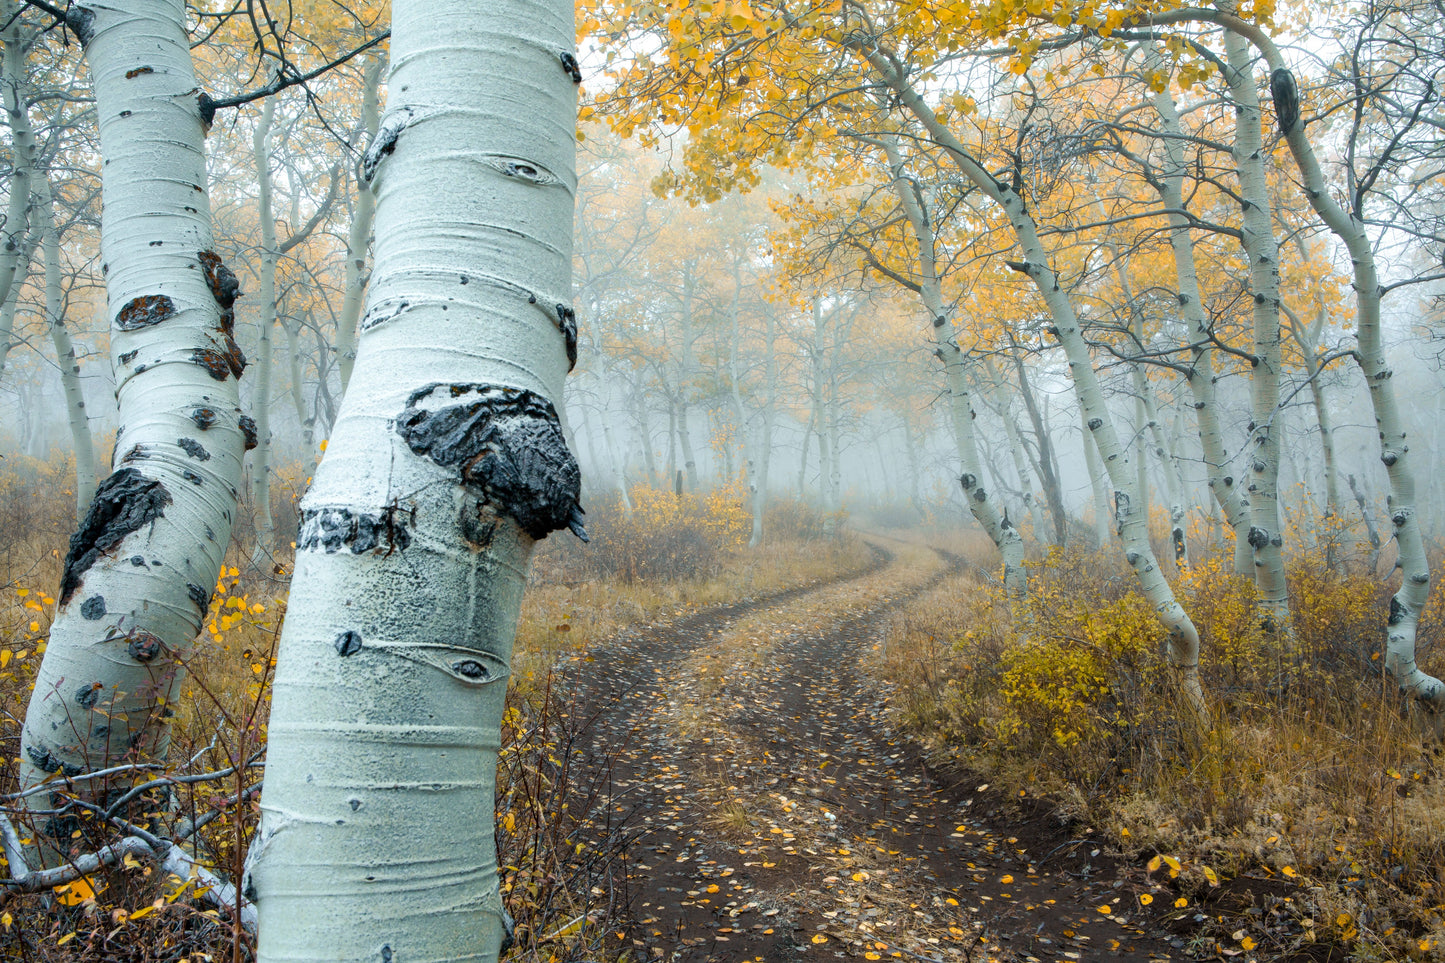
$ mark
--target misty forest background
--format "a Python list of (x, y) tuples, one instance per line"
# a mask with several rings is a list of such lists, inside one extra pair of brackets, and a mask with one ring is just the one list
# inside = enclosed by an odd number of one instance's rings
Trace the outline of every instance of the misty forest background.
[[(1445, 951), (1445, 786), (1439, 753), (1445, 600), (1433, 590), (1417, 613), (1419, 675), (1401, 695), (1385, 636), (1399, 582), (1400, 480), (1388, 471), (1360, 349), (1357, 263), (1313, 207), (1262, 60), (1231, 87), (1225, 29), (1206, 18), (1169, 30), (1084, 4), (983, 5), (899, 31), (886, 58), (829, 24), (847, 5), (818, 4), (803, 15), (769, 3), (631, 4), (587, 0), (578, 7), (581, 77), (574, 267), (579, 346), (561, 417), (581, 468), (590, 544), (554, 534), (534, 559), (518, 640), (498, 811), (519, 960), (629, 952), (572, 858), (559, 794), (520, 804), (553, 750), (534, 723), (559, 710), (550, 670), (651, 619), (860, 572), (885, 548), (920, 594), (880, 620), (867, 671), (890, 695), (889, 725), (1011, 798), (1036, 797), (1160, 887), (1140, 909), (1190, 924), (1190, 953), (1270, 959), (1440, 959)], [(264, 745), (268, 689), (296, 540), (297, 510), (347, 387), (367, 278), (371, 204), (357, 167), (386, 100), (384, 42), (304, 83), (216, 115), (206, 140), (217, 250), (240, 278), (235, 335), (249, 362), (240, 393), (257, 426), (234, 537), (177, 719), (173, 762), (239, 768), (228, 802), (195, 844), (218, 873), (236, 876), (257, 816), (245, 766)], [(99, 148), (82, 51), (33, 12), (4, 1), (4, 269), (14, 273), (0, 319), (0, 791), (14, 791), (20, 723), (52, 616), (66, 543), (113, 455), (115, 386), (99, 239)], [(1427, 2), (1264, 5), (1234, 11), (1275, 38), (1329, 195), (1365, 228), (1382, 295), (1378, 329), (1405, 446), (1388, 460), (1413, 474), (1413, 524), (1433, 574), (1445, 556), (1445, 129), (1440, 106), (1443, 9)], [(162, 959), (243, 952), (251, 937), (175, 880), (122, 865), (59, 887), (60, 913), (18, 893), (0, 905), (7, 959), (100, 958), (124, 941)], [(209, 10), (193, 23), (197, 71), (207, 91), (257, 89), (283, 63), (309, 69), (377, 37), (384, 9), (295, 1), (256, 37), (252, 21)], [(1201, 708), (1180, 685), (1179, 625), (1160, 620), (1164, 597), (1137, 580), (1139, 543), (1121, 543), (1113, 459), (1123, 459), (1162, 581), (1197, 631)], [(1102, 411), (1075, 391), (1079, 372), (1044, 289), (1066, 294), (1102, 392)], [(1242, 878), (1273, 880), (1282, 896), (1263, 911), (1197, 909)], [(1049, 258), (1047, 283), (1019, 242), (1018, 199)], [(1272, 234), (1278, 292), (1262, 293), (1255, 240)], [(1197, 272), (1197, 301), (1181, 294), (1180, 238)], [(1113, 425), (1118, 450), (1098, 452), (1101, 414)], [(1206, 407), (1218, 427), (1219, 460), (1201, 433)], [(1023, 561), (1007, 578), (999, 549), (1018, 543)], [(162, 910), (193, 901), (199, 923)], [(24, 140), (29, 191), (15, 188)], [(923, 15), (905, 3), (878, 18)]]

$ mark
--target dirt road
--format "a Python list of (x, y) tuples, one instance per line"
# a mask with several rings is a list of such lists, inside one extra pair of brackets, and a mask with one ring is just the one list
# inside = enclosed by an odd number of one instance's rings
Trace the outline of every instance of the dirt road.
[(610, 766), (610, 792), (593, 816), (594, 830), (615, 840), (621, 826), (634, 838), (617, 874), (628, 904), (623, 941), (635, 958), (697, 963), (702, 961), (863, 959), (1052, 961), (1184, 959), (1150, 924), (1138, 884), (1088, 841), (1076, 841), (1044, 805), (1002, 798), (972, 777), (934, 772), (913, 745), (888, 727), (886, 691), (864, 675), (859, 661), (878, 644), (884, 616), (938, 583), (957, 561), (920, 547), (877, 546), (873, 566), (850, 578), (718, 608), (628, 634), (572, 663), (564, 674), (576, 717), (590, 720), (582, 743), (589, 766)]

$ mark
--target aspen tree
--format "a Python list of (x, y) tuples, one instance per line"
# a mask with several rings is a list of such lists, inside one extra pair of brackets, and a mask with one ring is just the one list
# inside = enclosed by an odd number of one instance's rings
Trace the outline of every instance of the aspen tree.
[(376, 193), (374, 266), (351, 379), (314, 485), (303, 501), (296, 567), (275, 682), (261, 828), (251, 851), (248, 887), (259, 903), (259, 960), (494, 961), (510, 926), (498, 890), (493, 820), (496, 757), (514, 630), (533, 543), (568, 526), (580, 535), (579, 474), (554, 407), (577, 346), (570, 281), (577, 69), (571, 4), (534, 1), (395, 3), (386, 114), (361, 166)]
[[(206, 123), (185, 32), (183, 0), (98, 1), (69, 7), (66, 23), (84, 46), (96, 99), (102, 157), (104, 216), (101, 233), (102, 270), (106, 277), (120, 424), (112, 467), (70, 542), (48, 647), (34, 686), (22, 736), (20, 783), (28, 789), (60, 771), (72, 775), (138, 757), (164, 759), (169, 739), (165, 718), (209, 604), (233, 521), (244, 445), (255, 431), (239, 405), (237, 382), (245, 362), (232, 336), (232, 306), (239, 293), (236, 278), (213, 251), (203, 143)], [(69, 837), (73, 821), (54, 817), (38, 827), (41, 836)], [(45, 793), (26, 800), (45, 809)]]

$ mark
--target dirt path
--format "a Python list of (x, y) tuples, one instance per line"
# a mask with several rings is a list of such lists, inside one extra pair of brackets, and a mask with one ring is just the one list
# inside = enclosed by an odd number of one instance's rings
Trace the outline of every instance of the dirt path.
[(1136, 885), (1087, 842), (1074, 843), (1044, 808), (999, 797), (973, 780), (933, 772), (912, 744), (888, 729), (885, 695), (860, 672), (860, 657), (877, 645), (882, 616), (937, 584), (958, 562), (921, 548), (877, 549), (875, 566), (851, 578), (704, 612), (615, 640), (569, 667), (567, 684), (579, 696), (573, 712), (591, 720), (585, 743), (590, 765), (611, 765), (610, 799), (595, 815), (593, 826), (636, 834), (624, 864), (629, 929), (622, 936), (635, 958), (697, 963), (708, 961), (832, 959), (1009, 960), (1184, 959), (1162, 936), (1149, 932)]

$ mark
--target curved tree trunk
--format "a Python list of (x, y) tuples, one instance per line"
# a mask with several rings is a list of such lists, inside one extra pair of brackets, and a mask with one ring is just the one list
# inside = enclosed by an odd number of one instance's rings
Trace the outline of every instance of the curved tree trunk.
[(948, 152), (956, 167), (998, 205), (1014, 230), (1024, 260), (1009, 265), (1032, 280), (1054, 323), (1053, 333), (1063, 348), (1088, 432), (1093, 438), (1114, 491), (1114, 520), (1127, 560), (1143, 592), (1170, 633), (1170, 659), (1176, 671), (1186, 715), (1198, 725), (1207, 722), (1207, 705), (1199, 678), (1199, 634), (1163, 574), (1150, 544), (1146, 519), (1139, 510), (1140, 499), (1126, 450), (1121, 445), (1073, 305), (1052, 271), (1033, 220), (1018, 193), (997, 181), (980, 165), (913, 88), (878, 51), (860, 47), (859, 51), (899, 95), (904, 107), (914, 115), (935, 141)]
[(956, 451), (962, 470), (959, 481), (971, 514), (993, 541), (1003, 560), (1003, 581), (1010, 596), (1017, 599), (1027, 594), (1027, 573), (1023, 566), (1024, 548), (1022, 536), (1004, 512), (1000, 514), (997, 498), (990, 495), (983, 482), (973, 424), (976, 417), (965, 372), (965, 358), (955, 339), (953, 322), (943, 302), (942, 283), (936, 259), (936, 243), (931, 219), (916, 185), (907, 176), (896, 143), (890, 136), (874, 141), (885, 153), (893, 179), (892, 188), (906, 216), (918, 250), (918, 281), (912, 285), (928, 312), (929, 332), (935, 355), (943, 366), (950, 399), (949, 410)]
[(580, 532), (579, 475), (554, 406), (576, 345), (570, 279), (575, 115), (573, 6), (556, 2), (441, 0), (429, 4), (394, 4), (388, 113), (363, 162), (377, 193), (375, 265), (350, 386), (303, 510), (294, 581), (277, 667), (261, 828), (251, 854), (250, 878), (260, 909), (258, 960), (492, 961), (509, 927), (498, 890), (492, 815), (496, 756), (516, 618), (534, 540), (565, 526)]
[[(58, 770), (74, 773), (137, 758), (166, 759), (169, 737), (165, 720), (216, 582), (234, 516), (244, 439), (255, 431), (240, 411), (236, 381), (244, 363), (230, 333), (237, 280), (212, 251), (201, 115), (181, 0), (133, 0), (123, 10), (108, 6), (71, 6), (69, 24), (85, 44), (99, 115), (105, 215), (101, 235), (119, 408), (114, 471), (103, 483), (71, 543), (58, 596), (59, 607), (28, 711), (22, 739), (21, 783), (33, 787)], [(58, 817), (40, 827), (63, 851), (74, 825)], [(100, 795), (106, 787), (92, 783), (87, 788)], [(43, 793), (29, 800), (47, 806)]]

